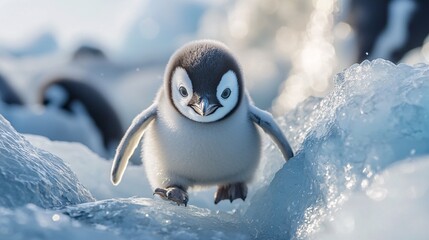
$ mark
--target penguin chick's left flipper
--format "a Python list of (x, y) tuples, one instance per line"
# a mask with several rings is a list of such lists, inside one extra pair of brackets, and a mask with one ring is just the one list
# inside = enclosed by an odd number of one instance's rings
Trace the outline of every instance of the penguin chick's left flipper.
[(260, 126), (272, 139), (278, 147), (282, 153), (286, 161), (294, 156), (293, 152), (286, 138), (283, 134), (280, 128), (274, 120), (273, 116), (269, 113), (258, 108), (250, 104), (249, 111), (251, 120)]
[(187, 192), (180, 187), (174, 186), (165, 188), (156, 188), (153, 194), (155, 195), (155, 194), (159, 195), (162, 199), (167, 200), (173, 201), (179, 205), (183, 204), (186, 208), (187, 204), (188, 200), (189, 200)]
[(113, 162), (111, 173), (111, 180), (114, 185), (116, 185), (120, 182), (130, 157), (133, 154), (141, 139), (145, 130), (152, 121), (156, 117), (157, 111), (157, 106), (155, 103), (138, 115), (133, 121), (131, 125), (126, 132), (119, 145), (116, 152)]
[(247, 185), (244, 183), (233, 183), (235, 184), (220, 185), (218, 188), (217, 192), (215, 193), (214, 202), (216, 204), (220, 202), (222, 200), (230, 200), (230, 203), (231, 202), (236, 199), (241, 198), (244, 202), (247, 196), (247, 190), (248, 192)]

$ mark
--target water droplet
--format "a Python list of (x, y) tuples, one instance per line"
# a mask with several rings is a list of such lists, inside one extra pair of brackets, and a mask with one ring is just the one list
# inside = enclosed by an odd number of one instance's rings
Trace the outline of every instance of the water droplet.
[(361, 184), (361, 188), (365, 189), (366, 188), (368, 187), (369, 183), (368, 179), (363, 179), (365, 180), (362, 180)]
[(381, 201), (385, 199), (387, 195), (388, 191), (387, 189), (379, 187), (375, 187), (377, 188), (372, 188), (367, 190), (366, 192), (367, 196), (376, 201)]
[(60, 218), (61, 218), (59, 214), (54, 214), (52, 217), (52, 221), (56, 222), (60, 220)]

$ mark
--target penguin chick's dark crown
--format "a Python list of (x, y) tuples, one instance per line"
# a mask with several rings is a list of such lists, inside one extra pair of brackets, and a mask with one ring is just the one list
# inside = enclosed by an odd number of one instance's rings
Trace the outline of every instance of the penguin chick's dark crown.
[(172, 99), (171, 85), (172, 77), (176, 68), (181, 66), (187, 73), (192, 82), (194, 92), (198, 94), (203, 94), (203, 93), (216, 95), (216, 89), (223, 75), (230, 70), (234, 72), (237, 78), (239, 87), (239, 93), (238, 102), (235, 108), (231, 111), (232, 113), (240, 103), (243, 90), (241, 71), (239, 66), (234, 57), (230, 52), (223, 44), (213, 41), (204, 40), (189, 43), (176, 51), (170, 59), (166, 69), (167, 88), (169, 92), (169, 98)]

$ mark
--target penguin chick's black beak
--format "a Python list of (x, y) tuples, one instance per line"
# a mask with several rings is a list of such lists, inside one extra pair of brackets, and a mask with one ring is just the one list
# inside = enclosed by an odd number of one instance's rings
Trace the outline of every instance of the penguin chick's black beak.
[(196, 113), (202, 116), (207, 116), (215, 112), (221, 105), (219, 104), (211, 104), (207, 98), (205, 97), (200, 97), (198, 101), (189, 103), (188, 106), (192, 108)]

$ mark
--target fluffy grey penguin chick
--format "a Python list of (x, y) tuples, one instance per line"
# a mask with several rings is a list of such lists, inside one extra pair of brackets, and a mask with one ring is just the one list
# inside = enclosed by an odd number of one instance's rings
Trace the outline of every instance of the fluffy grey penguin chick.
[(245, 200), (247, 193), (247, 183), (251, 180), (259, 163), (261, 148), (261, 140), (259, 127), (269, 134), (287, 160), (293, 157), (292, 149), (271, 114), (259, 109), (253, 105), (245, 89), (240, 68), (234, 57), (224, 44), (210, 40), (200, 40), (188, 44), (176, 51), (170, 59), (165, 72), (164, 83), (159, 91), (153, 104), (135, 118), (119, 144), (114, 159), (111, 174), (112, 183), (116, 185), (120, 182), (130, 157), (143, 137), (142, 157), (148, 179), (156, 194), (163, 198), (186, 206), (188, 201), (187, 188), (195, 186), (219, 185), (214, 200), (215, 204), (225, 199), (232, 201), (238, 198)]

